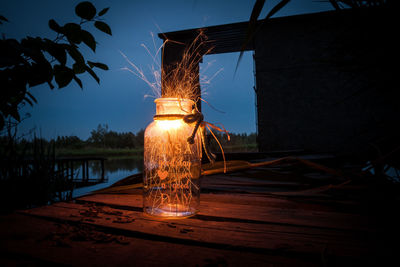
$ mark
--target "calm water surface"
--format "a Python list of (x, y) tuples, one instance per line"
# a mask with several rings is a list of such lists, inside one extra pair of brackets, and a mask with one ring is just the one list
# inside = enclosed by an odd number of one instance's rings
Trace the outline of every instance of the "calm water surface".
[[(73, 193), (73, 197), (78, 197), (84, 195), (93, 191), (107, 187), (124, 178), (137, 173), (142, 172), (143, 166), (143, 158), (108, 158), (105, 162), (105, 182), (90, 186), (78, 188), (74, 189)], [(101, 177), (101, 167), (100, 162), (94, 161), (89, 163), (89, 178), (97, 178)]]

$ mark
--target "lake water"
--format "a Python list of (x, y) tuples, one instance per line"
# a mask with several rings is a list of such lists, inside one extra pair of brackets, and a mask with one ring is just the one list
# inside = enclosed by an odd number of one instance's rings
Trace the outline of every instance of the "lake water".
[[(124, 178), (137, 173), (142, 172), (143, 166), (143, 158), (109, 158), (104, 162), (105, 172), (105, 182), (90, 186), (78, 188), (74, 189), (73, 193), (73, 197), (78, 197), (84, 195), (93, 191), (107, 187)], [(89, 178), (96, 178), (101, 177), (101, 167), (100, 162), (94, 161), (89, 163)]]

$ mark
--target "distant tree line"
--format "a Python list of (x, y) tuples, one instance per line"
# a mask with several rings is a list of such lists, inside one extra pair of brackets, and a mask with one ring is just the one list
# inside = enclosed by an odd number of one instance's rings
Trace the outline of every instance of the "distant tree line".
[[(257, 141), (257, 137), (256, 133), (249, 133), (251, 134), (243, 133), (229, 133), (229, 140), (227, 135), (219, 132), (215, 132), (214, 134), (223, 148), (224, 152), (254, 152), (258, 151)], [(209, 133), (207, 136), (208, 144), (212, 152), (222, 152), (216, 140), (213, 135)]]
[(99, 124), (96, 129), (92, 130), (90, 136), (86, 142), (88, 144), (95, 147), (112, 148), (143, 148), (144, 140), (144, 130), (142, 129), (135, 134), (131, 132), (124, 132), (120, 133), (110, 130), (109, 129), (107, 124), (103, 125)]
[(120, 149), (118, 148), (138, 149), (143, 148), (144, 138), (144, 130), (142, 129), (135, 134), (131, 132), (125, 132), (119, 133), (115, 131), (109, 130), (108, 124), (99, 124), (96, 129), (91, 130), (90, 136), (87, 140), (83, 140), (76, 136), (59, 136), (54, 140), (56, 149), (61, 149), (65, 148), (70, 149), (80, 149), (86, 147), (101, 148)]
[[(142, 129), (135, 134), (131, 132), (124, 132), (120, 133), (115, 131), (109, 130), (108, 124), (99, 124), (96, 129), (92, 130), (89, 138), (85, 141), (76, 136), (59, 136), (55, 141), (56, 148), (61, 148), (78, 149), (86, 147), (117, 149), (127, 148), (132, 149), (143, 149), (144, 141), (144, 130)], [(238, 134), (234, 133), (230, 133), (230, 142), (226, 135), (221, 133), (214, 133), (223, 147), (227, 147), (230, 151), (236, 147), (240, 150), (241, 147), (248, 145), (256, 146), (256, 134), (254, 133), (249, 134), (245, 133)], [(219, 151), (218, 145), (212, 135), (208, 134), (209, 145), (213, 151)]]
[[(144, 141), (144, 130), (142, 129), (136, 133), (128, 132), (117, 132), (109, 129), (108, 124), (99, 124), (96, 129), (91, 130), (88, 140), (83, 140), (77, 136), (58, 136), (57, 138), (50, 140), (46, 140), (42, 138), (34, 138), (37, 139), (41, 139), (41, 142), (46, 143), (53, 143), (56, 150), (63, 149), (75, 149), (77, 150), (90, 147), (93, 148), (116, 149), (143, 149)], [(249, 134), (243, 133), (242, 134), (230, 133), (230, 142), (225, 134), (215, 133), (216, 136), (224, 148), (228, 148), (228, 152), (236, 147), (239, 148), (248, 145), (256, 146), (256, 134), (254, 133)], [(208, 142), (213, 151), (219, 151), (219, 147), (212, 135), (208, 133)], [(21, 137), (17, 142), (19, 147), (24, 148), (30, 141)], [(0, 145), (6, 145), (8, 141), (8, 136), (0, 136)]]

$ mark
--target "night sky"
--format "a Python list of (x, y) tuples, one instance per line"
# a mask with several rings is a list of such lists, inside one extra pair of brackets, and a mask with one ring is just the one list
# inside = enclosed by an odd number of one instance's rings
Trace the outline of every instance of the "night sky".
[[(22, 109), (22, 114), (29, 112), (31, 117), (22, 122), (19, 128), (19, 134), (25, 133), (36, 127), (36, 134), (46, 138), (54, 138), (60, 135), (76, 135), (83, 139), (88, 138), (92, 129), (96, 128), (98, 124), (108, 124), (110, 130), (121, 132), (136, 132), (149, 124), (155, 112), (154, 98), (144, 96), (152, 93), (151, 89), (141, 80), (132, 74), (121, 69), (129, 65), (121, 55), (120, 50), (133, 62), (145, 70), (155, 64), (151, 57), (141, 45), (146, 45), (153, 53), (162, 43), (157, 33), (246, 21), (249, 17), (255, 1), (237, 0), (214, 0), (158, 1), (154, 0), (140, 1), (108, 1), (92, 1), (98, 11), (106, 7), (111, 7), (104, 17), (105, 21), (112, 28), (112, 37), (93, 28), (89, 28), (96, 38), (98, 45), (95, 53), (85, 47), (81, 51), (88, 60), (102, 62), (109, 66), (109, 71), (95, 70), (101, 80), (99, 85), (87, 74), (79, 75), (84, 85), (83, 91), (74, 81), (67, 88), (50, 90), (47, 85), (38, 86), (31, 89), (32, 94), (37, 98), (38, 103), (32, 107), (27, 106)], [(256, 121), (253, 67), (252, 53), (246, 51), (235, 78), (233, 74), (239, 53), (233, 53), (205, 56), (201, 68), (212, 64), (205, 74), (202, 70), (201, 75), (210, 76), (223, 69), (209, 85), (202, 89), (204, 99), (223, 113), (218, 112), (203, 104), (203, 110), (206, 120), (213, 123), (222, 123), (228, 131), (239, 133), (256, 131)], [(37, 36), (54, 39), (56, 34), (48, 28), (48, 20), (53, 18), (61, 25), (70, 22), (79, 22), (79, 18), (75, 15), (74, 8), (79, 1), (38, 1), (4, 0), (0, 2), (0, 13), (10, 21), (0, 26), (1, 32), (8, 38), (20, 39), (28, 35), (33, 37)], [(329, 3), (323, 3), (310, 0), (293, 0), (275, 16), (282, 16), (323, 11), (332, 9)], [(277, 1), (267, 1), (261, 17), (264, 17)], [(147, 76), (151, 79), (151, 72), (147, 72)], [(153, 33), (155, 43), (153, 46)]]

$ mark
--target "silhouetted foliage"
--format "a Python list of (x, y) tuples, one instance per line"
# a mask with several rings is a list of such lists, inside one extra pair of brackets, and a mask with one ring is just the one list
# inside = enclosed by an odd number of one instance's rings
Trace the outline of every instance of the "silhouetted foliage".
[[(82, 81), (76, 76), (87, 72), (99, 83), (100, 79), (92, 68), (98, 68), (104, 70), (108, 70), (108, 66), (102, 63), (89, 61), (82, 55), (80, 51), (82, 42), (94, 52), (96, 49), (96, 41), (92, 34), (82, 27), (92, 22), (96, 28), (105, 33), (111, 35), (111, 29), (101, 18), (110, 8), (106, 8), (97, 13), (95, 6), (89, 2), (85, 1), (78, 4), (75, 9), (75, 13), (80, 19), (79, 23), (70, 22), (61, 26), (53, 19), (49, 20), (49, 28), (56, 33), (56, 37), (52, 40), (41, 37), (33, 37), (27, 36), (20, 41), (4, 38), (0, 40), (0, 82), (1, 86), (0, 115), (0, 131), (4, 127), (6, 119), (11, 117), (18, 121), (22, 120), (19, 113), (19, 107), (23, 104), (27, 103), (31, 105), (37, 102), (36, 98), (29, 92), (29, 88), (42, 84), (47, 83), (51, 89), (54, 89), (53, 80), (57, 83), (58, 87), (62, 88), (66, 86), (73, 80), (83, 89)], [(0, 16), (0, 25), (9, 20), (3, 16)], [(73, 64), (67, 64), (67, 57), (73, 60)]]
[[(253, 39), (255, 35), (259, 28), (257, 25), (257, 21), (265, 4), (265, 0), (257, 0), (253, 7), (251, 15), (249, 21), (248, 29), (247, 30), (245, 39), (242, 45), (242, 46), (238, 59), (235, 72), (237, 70), (244, 52), (247, 46)], [(286, 5), (291, 1), (289, 0), (282, 0), (272, 8), (264, 19), (263, 22), (267, 20), (275, 14)]]
[(53, 141), (47, 141), (41, 138), (35, 138), (31, 141), (16, 138), (14, 134), (10, 130), (8, 136), (0, 136), (0, 213), (11, 211), (15, 209), (27, 208), (40, 205), (45, 205), (54, 201), (70, 199), (72, 195), (73, 184), (66, 174), (64, 170), (58, 170), (56, 167), (55, 146)]
[(327, 0), (324, 2), (330, 2), (333, 7), (337, 10), (343, 9), (346, 8), (357, 8), (374, 7), (386, 5), (390, 3), (392, 1), (388, 0)]

